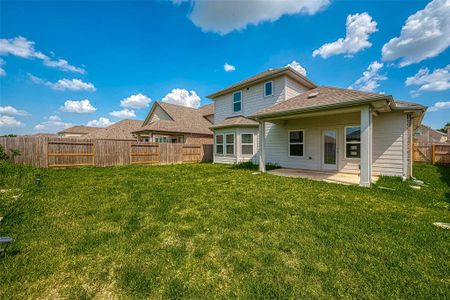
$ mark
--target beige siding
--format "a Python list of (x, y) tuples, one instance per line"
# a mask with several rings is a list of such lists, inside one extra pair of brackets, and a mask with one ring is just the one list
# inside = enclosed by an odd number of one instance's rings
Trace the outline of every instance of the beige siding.
[(150, 118), (149, 123), (150, 123), (157, 120), (172, 120), (170, 116), (159, 106), (157, 105), (151, 117)]
[(214, 124), (214, 115), (210, 115), (205, 117), (207, 120), (213, 124)]
[(404, 172), (404, 155), (407, 155), (407, 151), (402, 148), (408, 146), (403, 144), (403, 136), (407, 136), (407, 128), (405, 128), (406, 120), (406, 116), (401, 112), (392, 112), (390, 113), (385, 113), (373, 118), (373, 173), (377, 175), (379, 174), (391, 176), (404, 176), (406, 173), (406, 169)]
[(296, 96), (308, 90), (303, 86), (296, 81), (289, 77), (286, 77), (286, 91), (285, 89), (286, 95), (286, 99), (288, 99)]
[(236, 115), (242, 115), (247, 116), (272, 105), (277, 102), (285, 100), (285, 77), (281, 77), (273, 80), (273, 96), (264, 97), (263, 92), (264, 83), (257, 84), (248, 88), (242, 89), (242, 111), (234, 114), (232, 110), (233, 106), (233, 93), (227, 94), (219, 97), (215, 99), (215, 111), (214, 120), (215, 124), (222, 122), (225, 118)]
[[(359, 125), (359, 112), (357, 113), (350, 113), (338, 115), (291, 120), (282, 125), (276, 124), (269, 124), (266, 127), (266, 150), (267, 162), (276, 163), (283, 167), (321, 170), (321, 133), (323, 129), (335, 129), (337, 132), (338, 154), (338, 170), (345, 172), (359, 172), (359, 159), (346, 159), (344, 147), (344, 127), (351, 125)], [(304, 129), (305, 150), (303, 158), (293, 157), (289, 157), (288, 152), (288, 130)]]

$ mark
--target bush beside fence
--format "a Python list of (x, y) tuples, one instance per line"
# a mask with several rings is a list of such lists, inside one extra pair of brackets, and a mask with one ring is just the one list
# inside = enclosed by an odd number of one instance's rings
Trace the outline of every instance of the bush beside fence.
[(30, 165), (38, 167), (66, 167), (89, 166), (112, 166), (136, 164), (167, 164), (197, 162), (205, 162), (212, 161), (212, 155), (213, 147), (209, 144), (200, 145), (194, 144), (142, 143), (133, 141), (119, 140), (94, 140), (72, 139), (48, 138), (20, 137), (0, 137), (0, 143), (5, 149), (8, 154), (13, 150), (19, 150), (20, 155), (13, 158), (13, 163)]

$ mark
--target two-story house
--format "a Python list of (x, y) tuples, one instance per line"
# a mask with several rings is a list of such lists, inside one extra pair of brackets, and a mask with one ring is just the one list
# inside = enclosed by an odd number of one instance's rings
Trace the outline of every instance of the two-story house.
[(285, 168), (294, 168), (312, 170), (324, 170), (359, 174), (361, 186), (369, 186), (372, 180), (372, 175), (387, 175), (408, 178), (412, 173), (412, 137), (414, 130), (420, 123), (426, 108), (418, 104), (395, 100), (389, 95), (362, 92), (350, 89), (319, 86), (290, 67), (266, 70), (265, 71), (207, 96), (214, 101), (215, 111), (213, 130), (214, 134), (214, 162), (233, 164), (246, 161), (259, 163), (261, 172), (265, 172), (265, 164), (269, 162), (277, 164)]

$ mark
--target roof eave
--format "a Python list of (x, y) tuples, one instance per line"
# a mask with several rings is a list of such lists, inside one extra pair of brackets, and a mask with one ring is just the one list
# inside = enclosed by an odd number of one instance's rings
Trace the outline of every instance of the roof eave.
[(306, 108), (296, 109), (278, 112), (253, 115), (247, 117), (257, 121), (269, 118), (278, 117), (288, 116), (310, 112), (332, 109), (357, 106), (364, 104), (369, 104), (373, 102), (385, 100), (388, 105), (392, 101), (392, 97), (389, 95), (381, 95), (378, 97), (372, 97), (361, 99), (354, 101), (350, 101), (342, 103), (338, 103), (334, 104), (317, 106)]
[(256, 84), (262, 82), (284, 75), (290, 76), (292, 78), (311, 88), (315, 88), (319, 86), (313, 82), (306, 77), (297, 72), (296, 72), (289, 68), (284, 68), (279, 70), (279, 71), (255, 80), (241, 84), (241, 85), (229, 87), (218, 91), (218, 92), (208, 95), (206, 97), (213, 100), (218, 97), (227, 94)]

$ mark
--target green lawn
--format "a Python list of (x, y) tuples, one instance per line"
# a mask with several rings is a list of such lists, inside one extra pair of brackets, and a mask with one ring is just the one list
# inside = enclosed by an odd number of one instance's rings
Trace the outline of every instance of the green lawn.
[[(447, 298), (450, 294), (450, 231), (432, 226), (435, 221), (450, 222), (450, 168), (422, 165), (415, 166), (415, 176), (429, 184), (420, 190), (413, 190), (408, 182), (383, 177), (377, 185), (396, 189), (364, 188), (265, 175), (252, 175), (252, 171), (211, 164), (48, 170), (12, 167), (4, 164), (0, 166), (0, 188), (9, 190), (0, 192), (0, 214), (4, 219), (0, 226), (0, 236), (10, 235), (16, 240), (8, 249), (8, 254), (0, 260), (0, 299), (68, 298), (72, 299), (183, 298), (418, 298)], [(34, 176), (37, 172), (42, 175), (43, 186), (34, 185)]]

